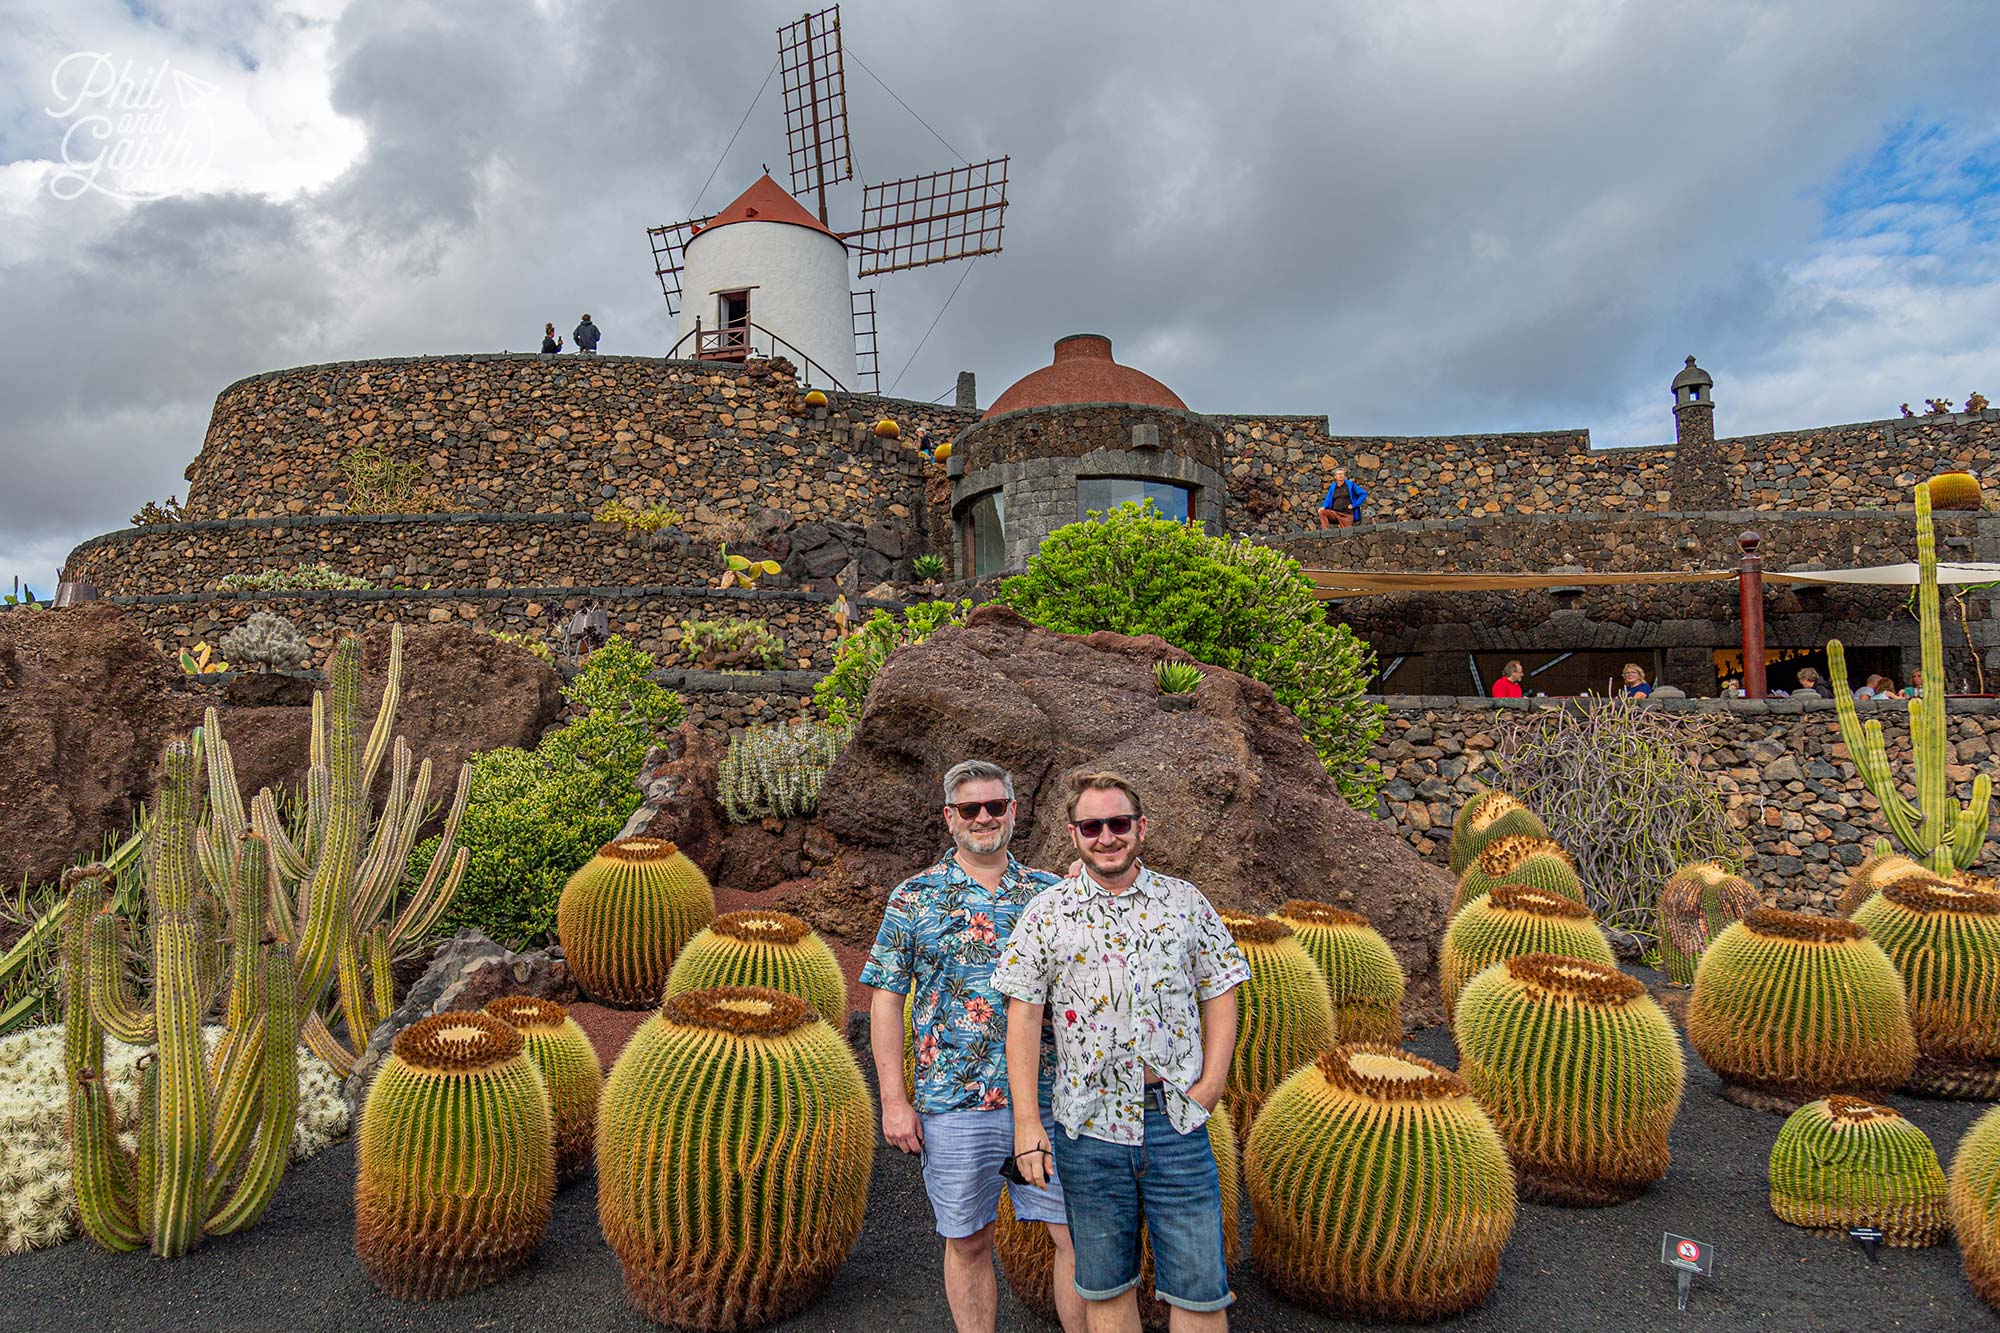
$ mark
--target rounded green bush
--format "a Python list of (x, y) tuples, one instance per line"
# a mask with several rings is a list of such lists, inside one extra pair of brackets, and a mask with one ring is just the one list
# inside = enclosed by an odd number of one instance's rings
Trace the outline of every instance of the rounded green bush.
[(763, 986), (805, 999), (831, 1026), (844, 1031), (847, 1014), (846, 983), (840, 965), (828, 945), (799, 918), (784, 912), (754, 909), (724, 914), (693, 937), (681, 951), (668, 976), (665, 993), (669, 996), (721, 986)]
[(592, 1170), (598, 1101), (603, 1081), (602, 1065), (590, 1040), (562, 1004), (531, 996), (518, 995), (495, 998), (483, 1010), (521, 1033), (527, 1057), (542, 1078), (549, 1099), (558, 1185), (570, 1183)]
[(1439, 980), (1448, 1023), (1452, 1020), (1459, 995), (1469, 980), (1495, 963), (1514, 956), (1543, 953), (1615, 966), (1615, 956), (1589, 909), (1580, 902), (1558, 893), (1516, 884), (1501, 884), (1488, 894), (1468, 901), (1453, 917), (1447, 929), (1439, 960)]
[(1547, 839), (1549, 835), (1541, 820), (1510, 794), (1500, 790), (1486, 790), (1470, 798), (1455, 817), (1448, 846), (1448, 866), (1454, 875), (1460, 874), (1489, 842), (1502, 837), (1520, 836)]
[(1959, 1243), (1964, 1271), (1976, 1294), (1990, 1306), (2000, 1311), (2000, 1106), (1985, 1111), (1962, 1138), (1954, 1156), (1948, 1180), (1948, 1208), (1951, 1225)]
[(1740, 919), (1761, 904), (1761, 897), (1753, 884), (1714, 861), (1702, 861), (1679, 867), (1662, 888), (1657, 909), (1658, 944), (1662, 971), (1674, 984), (1691, 985), (1698, 958), (1711, 939), (1731, 921)]
[(1906, 1086), (1926, 1095), (1990, 1100), (2000, 1096), (2000, 895), (1964, 888), (1928, 875), (1898, 878), (1867, 898), (1851, 919), (1864, 928), (1902, 973), (1919, 1059)]
[(1586, 897), (1572, 857), (1558, 843), (1544, 838), (1524, 837), (1504, 837), (1490, 840), (1462, 871), (1452, 909), (1455, 914), (1472, 900), (1484, 896), (1501, 883), (1517, 883), (1584, 902)]
[(698, 867), (670, 841), (638, 836), (608, 843), (567, 881), (557, 908), (558, 935), (569, 967), (583, 991), (604, 1003), (629, 1007), (652, 1006), (661, 1000), (672, 965), (683, 946), (716, 917), (713, 889)]
[(1774, 1145), (1769, 1160), (1770, 1198), (1774, 1214), (1787, 1223), (1844, 1238), (1850, 1229), (1865, 1226), (1881, 1228), (1886, 1245), (1905, 1247), (1929, 1246), (1942, 1238), (1947, 1223), (1946, 1180), (1928, 1136), (1890, 1107), (1839, 1094), (1808, 1103), (1786, 1119)]
[(1401, 1007), (1407, 983), (1401, 964), (1387, 942), (1362, 915), (1313, 900), (1292, 899), (1272, 916), (1286, 924), (1324, 975), (1335, 1020), (1335, 1039), (1337, 1043), (1366, 1042), (1399, 1045), (1403, 1036)]
[(1222, 913), (1222, 918), (1251, 968), (1252, 977), (1237, 990), (1239, 1016), (1236, 1042), (1225, 1091), (1234, 1121), (1247, 1134), (1263, 1100), (1293, 1072), (1336, 1044), (1336, 1029), (1325, 977), (1286, 924), (1275, 919)]

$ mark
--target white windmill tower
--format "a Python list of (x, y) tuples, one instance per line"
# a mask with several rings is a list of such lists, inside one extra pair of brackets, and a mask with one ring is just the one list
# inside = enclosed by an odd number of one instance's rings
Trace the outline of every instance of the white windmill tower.
[[(827, 186), (853, 179), (838, 6), (807, 15), (778, 31), (792, 192), (765, 173), (736, 200), (716, 214), (649, 229), (659, 279), (677, 328), (671, 356), (724, 360), (785, 356), (808, 382), (880, 392), (873, 289), (851, 290), (848, 264), (862, 277), (1000, 252), (1009, 161), (1006, 157), (863, 188), (861, 225), (839, 232), (828, 224)], [(817, 217), (794, 196), (817, 194)]]

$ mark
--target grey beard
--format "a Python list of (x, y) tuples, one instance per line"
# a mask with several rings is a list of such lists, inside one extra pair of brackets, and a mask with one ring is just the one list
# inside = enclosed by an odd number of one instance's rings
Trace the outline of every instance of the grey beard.
[(993, 833), (982, 837), (966, 831), (953, 831), (954, 843), (961, 849), (973, 854), (986, 855), (1005, 848), (1011, 840), (1012, 830), (1004, 825)]

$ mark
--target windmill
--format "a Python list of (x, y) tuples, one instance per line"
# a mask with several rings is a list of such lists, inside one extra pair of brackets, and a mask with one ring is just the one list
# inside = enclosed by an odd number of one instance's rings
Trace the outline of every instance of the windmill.
[[(1000, 252), (1009, 160), (1006, 156), (863, 187), (859, 226), (837, 232), (829, 219), (827, 187), (854, 178), (838, 5), (801, 18), (777, 30), (791, 188), (789, 194), (766, 175), (729, 206), (713, 214), (648, 229), (657, 274), (678, 334), (670, 356), (739, 361), (752, 356), (788, 356), (811, 383), (816, 376), (840, 388), (880, 390), (874, 288), (849, 288), (848, 264), (860, 279)], [(744, 222), (767, 225), (722, 234), (723, 227)], [(816, 196), (817, 218), (798, 201)]]

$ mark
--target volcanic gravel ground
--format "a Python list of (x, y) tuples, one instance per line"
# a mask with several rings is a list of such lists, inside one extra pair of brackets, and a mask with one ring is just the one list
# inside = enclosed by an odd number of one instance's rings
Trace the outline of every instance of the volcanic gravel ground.
[[(1688, 1094), (1673, 1133), (1674, 1164), (1667, 1179), (1633, 1203), (1610, 1209), (1576, 1210), (1522, 1204), (1498, 1285), (1482, 1307), (1448, 1324), (1452, 1329), (1565, 1333), (1572, 1330), (1967, 1330), (2000, 1324), (1967, 1286), (1952, 1242), (1921, 1250), (1885, 1249), (1871, 1266), (1857, 1246), (1780, 1224), (1768, 1208), (1766, 1162), (1782, 1119), (1720, 1100), (1715, 1076), (1690, 1052)], [(652, 1328), (624, 1300), (620, 1269), (598, 1231), (594, 1185), (586, 1180), (558, 1195), (547, 1240), (535, 1261), (500, 1284), (429, 1307), (392, 1302), (377, 1293), (354, 1260), (352, 1228), (353, 1149), (351, 1141), (290, 1169), (265, 1219), (247, 1233), (209, 1240), (191, 1257), (169, 1262), (103, 1253), (82, 1241), (0, 1262), (0, 1330), (532, 1330), (605, 1332)], [(915, 1159), (879, 1144), (866, 1227), (855, 1250), (819, 1303), (776, 1329), (929, 1333), (952, 1328), (940, 1283), (940, 1252)], [(1356, 1328), (1287, 1304), (1267, 1291), (1246, 1260), (1231, 1321), (1238, 1331)], [(1687, 1314), (1675, 1314), (1675, 1279), (1658, 1262), (1663, 1231), (1708, 1241), (1717, 1254), (1713, 1277), (1696, 1279)], [(1930, 1135), (1946, 1165), (1982, 1104), (1896, 1098), (1894, 1104)], [(1021, 1308), (1001, 1281), (1000, 1330), (1054, 1329)], [(1414, 1037), (1409, 1047), (1442, 1063), (1456, 1063), (1448, 1032), (1433, 1028)]]

